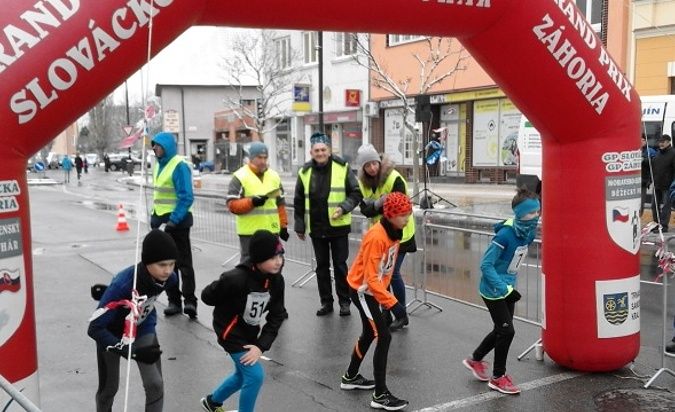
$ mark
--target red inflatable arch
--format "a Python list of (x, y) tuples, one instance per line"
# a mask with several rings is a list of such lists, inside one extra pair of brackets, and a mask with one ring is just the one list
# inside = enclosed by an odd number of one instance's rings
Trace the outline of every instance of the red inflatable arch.
[(570, 0), (353, 0), (331, 1), (301, 0), (153, 0), (121, 0), (95, 1), (69, 0), (0, 0), (0, 85), (0, 240), (0, 268), (18, 289), (0, 283), (0, 312), (10, 316), (0, 327), (0, 374), (27, 388), (28, 395), (37, 399), (37, 369), (33, 299), (29, 202), (25, 170), (25, 160), (138, 69), (146, 60), (149, 14), (154, 13), (152, 52), (157, 53), (191, 25), (210, 25), (455, 36), (544, 135), (544, 240), (545, 319), (542, 339), (546, 351), (556, 363), (578, 370), (605, 371), (619, 368), (637, 357), (639, 346), (639, 279), (638, 252), (639, 164), (637, 142), (639, 131), (639, 97)]

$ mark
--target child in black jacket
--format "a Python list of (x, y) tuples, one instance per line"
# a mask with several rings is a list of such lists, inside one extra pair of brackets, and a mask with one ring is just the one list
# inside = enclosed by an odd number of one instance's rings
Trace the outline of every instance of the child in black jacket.
[[(242, 263), (232, 270), (224, 273), (202, 291), (201, 299), (204, 303), (215, 307), (213, 313), (213, 326), (218, 338), (218, 342), (232, 358), (235, 369), (232, 375), (225, 379), (212, 393), (201, 399), (201, 405), (206, 412), (213, 412), (219, 410), (225, 400), (241, 389), (238, 411), (243, 412), (252, 412), (264, 378), (264, 371), (258, 360), (264, 351), (268, 350), (276, 337), (283, 320), (283, 286), (284, 280), (280, 273), (283, 263), (283, 248), (277, 236), (266, 230), (259, 230), (253, 234), (249, 247), (249, 261)], [(265, 325), (261, 326), (266, 312)]]

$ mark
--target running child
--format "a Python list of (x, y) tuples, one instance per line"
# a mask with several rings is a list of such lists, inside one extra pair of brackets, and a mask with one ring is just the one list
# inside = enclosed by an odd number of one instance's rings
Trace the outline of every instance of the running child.
[[(155, 329), (157, 318), (154, 301), (169, 286), (178, 282), (174, 269), (178, 253), (176, 245), (171, 236), (160, 230), (155, 229), (149, 232), (143, 240), (141, 260), (136, 266), (137, 277), (136, 286), (139, 296), (143, 299), (136, 324), (136, 337), (132, 345), (132, 359), (137, 362), (146, 396), (145, 412), (161, 412), (163, 408), (163, 378), (161, 370), (161, 352)], [(112, 406), (119, 384), (120, 357), (128, 358), (129, 345), (122, 341), (125, 325), (125, 319), (131, 310), (126, 306), (119, 305), (120, 301), (132, 300), (132, 291), (134, 287), (134, 266), (130, 266), (116, 275), (107, 288), (96, 284), (92, 289), (92, 296), (105, 289), (99, 300), (99, 304), (90, 321), (88, 335), (96, 341), (99, 383), (95, 398), (97, 412), (112, 412)]]
[[(213, 313), (213, 326), (218, 338), (218, 342), (230, 356), (234, 364), (234, 372), (200, 402), (202, 407), (206, 412), (221, 412), (223, 402), (236, 392), (240, 391), (238, 412), (252, 412), (264, 379), (264, 369), (258, 361), (264, 351), (270, 348), (284, 319), (283, 293), (284, 287), (284, 279), (280, 273), (283, 263), (284, 250), (277, 236), (266, 230), (258, 230), (251, 237), (249, 247), (249, 259), (231, 270), (222, 274), (219, 279), (213, 282), (202, 291), (201, 298), (206, 305), (215, 306)], [(265, 324), (261, 327), (265, 313)]]
[[(493, 330), (487, 335), (469, 358), (463, 360), (463, 364), (471, 371), (475, 378), (487, 383), (490, 388), (506, 394), (519, 394), (520, 390), (506, 373), (506, 363), (508, 351), (515, 334), (513, 319), (515, 304), (521, 297), (520, 293), (516, 290), (517, 272), (527, 253), (528, 246), (534, 241), (541, 208), (537, 195), (525, 188), (520, 188), (511, 202), (515, 217), (499, 223), (495, 225), (495, 234), (481, 261), (482, 275), (480, 281), (479, 292), (488, 309), (493, 322)], [(494, 365), (491, 378), (488, 374), (489, 364), (482, 359), (494, 348)]]
[[(370, 404), (372, 408), (388, 410), (399, 410), (408, 406), (408, 401), (396, 398), (388, 389), (386, 383), (386, 367), (391, 335), (381, 307), (391, 311), (399, 319), (406, 317), (406, 309), (388, 289), (394, 268), (403, 231), (412, 213), (412, 204), (408, 196), (399, 192), (393, 192), (385, 196), (383, 204), (383, 218), (368, 230), (363, 239), (361, 246), (347, 277), (350, 288), (350, 296), (361, 317), (362, 325), (362, 332), (354, 348), (348, 369), (341, 379), (341, 389), (346, 390), (360, 389), (365, 390), (375, 389)], [(360, 365), (372, 342), (377, 337), (373, 361), (374, 380), (367, 379), (359, 374)]]

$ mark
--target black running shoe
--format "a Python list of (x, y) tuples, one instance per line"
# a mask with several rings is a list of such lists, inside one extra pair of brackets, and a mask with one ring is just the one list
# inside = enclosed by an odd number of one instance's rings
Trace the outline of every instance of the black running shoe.
[(204, 411), (209, 412), (224, 412), (222, 405), (215, 402), (211, 400), (211, 395), (207, 395), (205, 398), (201, 398), (200, 404), (204, 410)]
[(380, 395), (373, 394), (370, 406), (376, 409), (383, 409), (389, 411), (400, 410), (408, 406), (409, 402), (405, 400), (399, 399), (394, 396), (388, 391)]
[(346, 374), (342, 376), (341, 381), (340, 388), (344, 390), (352, 390), (356, 389), (363, 390), (369, 390), (374, 389), (375, 385), (375, 381), (366, 379), (362, 375), (358, 374), (353, 378), (348, 378)]

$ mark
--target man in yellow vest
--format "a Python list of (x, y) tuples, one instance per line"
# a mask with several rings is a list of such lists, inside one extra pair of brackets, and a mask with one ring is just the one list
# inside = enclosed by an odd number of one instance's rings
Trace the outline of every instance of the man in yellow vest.
[(362, 195), (355, 175), (346, 162), (339, 157), (331, 154), (330, 139), (324, 133), (314, 133), (310, 139), (310, 154), (312, 158), (299, 172), (294, 195), (294, 230), (302, 241), (308, 231), (311, 238), (317, 264), (316, 271), (321, 306), (315, 315), (323, 316), (333, 312), (333, 302), (330, 267), (330, 256), (332, 258), (336, 292), (340, 308), (340, 316), (350, 316), (350, 305), (349, 288), (346, 280), (349, 249), (348, 235), (351, 228), (351, 212), (361, 201)]
[(153, 209), (151, 219), (151, 228), (155, 229), (163, 225), (165, 230), (174, 240), (178, 249), (178, 258), (176, 266), (180, 273), (180, 281), (182, 285), (182, 295), (184, 302), (184, 308), (181, 301), (181, 291), (177, 284), (167, 289), (169, 304), (164, 311), (165, 316), (172, 316), (178, 314), (182, 311), (192, 319), (197, 318), (197, 299), (195, 295), (195, 278), (192, 260), (190, 237), (190, 228), (193, 224), (192, 206), (194, 201), (192, 178), (192, 172), (189, 166), (181, 156), (177, 155), (177, 149), (174, 134), (167, 132), (161, 132), (152, 139), (152, 147), (157, 159), (153, 174)]
[(242, 263), (248, 259), (250, 239), (257, 230), (264, 229), (278, 236), (286, 242), (289, 237), (287, 227), (288, 221), (282, 184), (278, 173), (268, 168), (268, 147), (263, 143), (258, 141), (252, 143), (249, 147), (249, 163), (241, 167), (234, 173), (229, 185), (227, 197), (227, 204), (230, 211), (236, 215), (237, 232), (240, 242), (240, 254)]

